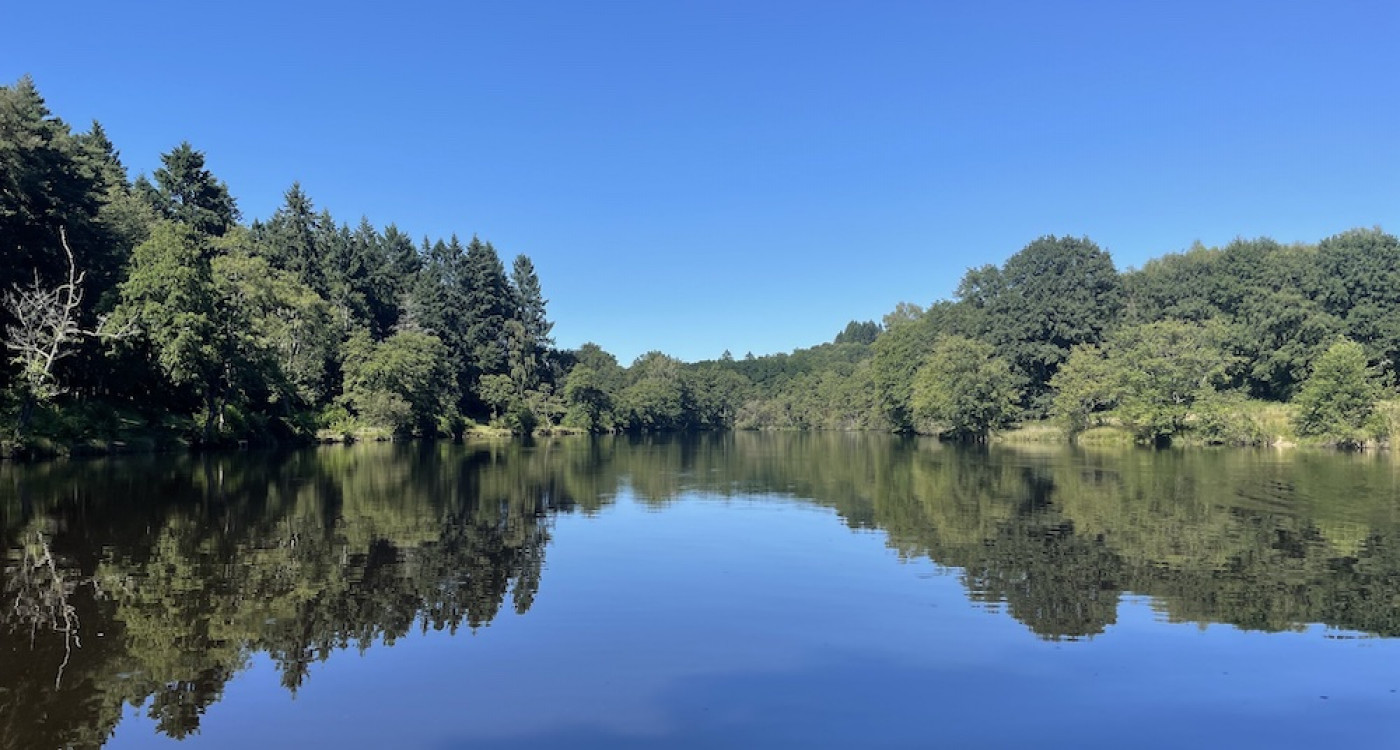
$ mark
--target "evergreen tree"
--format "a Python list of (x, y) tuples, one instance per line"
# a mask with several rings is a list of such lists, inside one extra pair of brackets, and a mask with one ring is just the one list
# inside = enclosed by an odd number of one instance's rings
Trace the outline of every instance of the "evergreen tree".
[[(11, 87), (0, 87), (0, 294), (38, 285), (51, 289), (66, 282), (69, 266), (61, 235), (66, 236), (76, 270), (84, 276), (82, 305), (74, 311), (76, 324), (92, 329), (133, 247), (126, 233), (113, 230), (112, 202), (126, 193), (125, 174), (102, 127), (95, 122), (91, 133), (74, 135), (63, 121), (52, 116), (31, 80), (27, 76)], [(61, 389), (92, 393), (106, 380), (108, 368), (100, 362), (100, 344), (84, 340), (57, 371)], [(11, 310), (0, 310), (0, 330), (16, 324)], [(0, 365), (0, 385), (14, 372), (8, 366)]]
[(294, 182), (284, 195), (284, 202), (267, 223), (259, 227), (256, 233), (262, 252), (268, 256), (276, 267), (287, 270), (295, 274), (300, 282), (324, 296), (328, 291), (318, 248), (320, 224), (311, 200), (298, 183)]
[(347, 226), (337, 224), (328, 210), (322, 210), (315, 223), (314, 239), (315, 259), (325, 286), (324, 295), (335, 310), (337, 323), (343, 331), (367, 327), (369, 318), (368, 309), (368, 292), (372, 247), (358, 242)]
[(165, 218), (186, 224), (199, 233), (212, 236), (221, 236), (236, 225), (239, 214), (236, 204), (225, 183), (217, 179), (205, 168), (205, 154), (196, 150), (186, 141), (162, 156), (162, 166), (154, 171), (155, 184), (144, 183), (146, 194), (156, 212)]
[(463, 273), (459, 280), (460, 292), (464, 299), (466, 374), (465, 383), (468, 387), (468, 414), (480, 414), (482, 404), (475, 391), (477, 381), (483, 375), (508, 374), (508, 339), (506, 335), (506, 322), (515, 316), (513, 294), (507, 281), (502, 263), (493, 247), (473, 236), (463, 259)]
[(521, 355), (533, 363), (531, 377), (536, 383), (548, 379), (550, 373), (547, 359), (554, 342), (549, 334), (554, 324), (547, 319), (545, 299), (533, 265), (527, 256), (518, 254), (513, 263), (511, 278), (511, 285), (516, 306), (516, 317), (520, 324), (519, 334)]
[(348, 241), (353, 265), (360, 270), (348, 280), (352, 296), (359, 304), (358, 324), (369, 329), (374, 340), (381, 340), (389, 335), (398, 318), (399, 287), (389, 264), (382, 237), (366, 218), (362, 217), (360, 224)]
[(873, 321), (858, 322), (852, 319), (841, 332), (837, 334), (833, 342), (837, 344), (850, 343), (868, 344), (873, 343), (881, 331), (881, 326)]
[(543, 298), (542, 290), (533, 264), (527, 256), (518, 254), (513, 263), (511, 280), (518, 308), (517, 318), (524, 324), (526, 335), (540, 352), (553, 346), (553, 341), (549, 335), (553, 325), (547, 318), (546, 311), (547, 300)]
[(447, 362), (455, 393), (462, 395), (470, 384), (471, 352), (467, 335), (467, 301), (464, 285), (464, 250), (455, 234), (449, 242), (437, 241), (429, 245), (424, 240), (423, 263), (410, 292), (407, 313), (416, 326), (440, 339), (447, 349)]

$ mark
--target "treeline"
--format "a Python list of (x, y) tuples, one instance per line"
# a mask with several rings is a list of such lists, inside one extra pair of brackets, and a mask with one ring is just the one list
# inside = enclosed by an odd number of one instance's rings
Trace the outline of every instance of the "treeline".
[(460, 434), (470, 422), (492, 421), (528, 431), (538, 415), (563, 414), (559, 390), (567, 359), (554, 350), (540, 282), (529, 258), (520, 254), (507, 270), (492, 244), (475, 238), (415, 241), (392, 224), (380, 229), (362, 219), (353, 229), (317, 207), (299, 184), (293, 184), (271, 218), (244, 224), (229, 187), (206, 169), (204, 154), (184, 142), (161, 157), (161, 168), (132, 180), (99, 123), (81, 134), (51, 115), (30, 79), (0, 90), (0, 287), (6, 292), (0, 320), (9, 357), (0, 379), (14, 433), (121, 435), (130, 424), (205, 443), (307, 436), (317, 431)]
[(1011, 425), (1052, 418), (1072, 435), (1108, 426), (1147, 443), (1189, 434), (1202, 442), (1247, 444), (1299, 438), (1353, 446), (1387, 439), (1400, 412), (1389, 405), (1400, 348), (1400, 242), (1378, 229), (1355, 229), (1310, 245), (1239, 239), (1222, 248), (1195, 247), (1124, 272), (1088, 238), (1042, 237), (998, 265), (969, 269), (952, 300), (899, 305), (881, 321), (852, 321), (832, 342), (786, 354), (686, 363), (654, 351), (625, 366), (593, 343), (568, 352), (554, 347), (541, 284), (529, 258), (517, 256), (508, 272), (491, 242), (414, 239), (394, 225), (341, 224), (294, 183), (271, 218), (243, 223), (228, 186), (208, 171), (202, 154), (186, 143), (163, 155), (160, 169), (132, 180), (100, 124), (78, 133), (50, 114), (30, 80), (0, 90), (0, 325), (9, 357), (0, 371), (1, 411), (14, 433), (75, 440), (167, 439), (209, 443), (332, 435), (454, 435), (483, 423), (513, 430), (646, 431), (747, 428), (881, 430), (980, 440)]
[(902, 303), (869, 340), (870, 323), (849, 325), (832, 343), (784, 356), (696, 365), (743, 373), (752, 385), (737, 424), (755, 427), (879, 428), (977, 440), (1018, 422), (1053, 418), (1072, 434), (1111, 424), (1144, 442), (1159, 442), (1186, 433), (1208, 443), (1259, 444), (1287, 436), (1353, 446), (1389, 437), (1394, 411), (1384, 403), (1392, 395), (1400, 349), (1400, 241), (1378, 229), (1355, 229), (1310, 245), (1239, 239), (1222, 248), (1197, 247), (1151, 261), (1140, 269), (1119, 273), (1107, 253), (1086, 238), (1042, 237), (1001, 264), (968, 270), (953, 299), (922, 308)]
[(1400, 241), (1378, 229), (1354, 229), (1313, 244), (1284, 245), (1269, 239), (1236, 240), (1222, 248), (1195, 247), (1148, 262), (1142, 269), (1118, 272), (1108, 253), (1086, 238), (1047, 236), (1034, 241), (1000, 265), (969, 269), (952, 299), (927, 306), (901, 303), (881, 323), (852, 321), (832, 342), (786, 354), (707, 361), (666, 370), (664, 355), (649, 353), (630, 373), (632, 387), (618, 370), (596, 401), (604, 406), (613, 392), (616, 409), (599, 408), (598, 424), (665, 426), (723, 425), (740, 428), (861, 429), (931, 434), (978, 442), (997, 429), (1049, 420), (1072, 436), (1106, 426), (1129, 439), (1152, 443), (1186, 435), (1199, 443), (1263, 444), (1285, 439), (1355, 446), (1385, 440), (1400, 426), (1392, 399), (1400, 353)]

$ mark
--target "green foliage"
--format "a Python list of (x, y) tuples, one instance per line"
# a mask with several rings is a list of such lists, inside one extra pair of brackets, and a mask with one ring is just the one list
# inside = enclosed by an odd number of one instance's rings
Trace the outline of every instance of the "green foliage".
[(689, 395), (689, 409), (691, 413), (687, 420), (691, 426), (706, 429), (727, 429), (733, 427), (740, 407), (746, 400), (750, 385), (744, 378), (732, 369), (709, 363), (689, 368), (684, 375), (686, 389)]
[(485, 403), (491, 407), (493, 419), (505, 412), (510, 405), (518, 399), (517, 388), (508, 375), (485, 375), (480, 379), (478, 388), (480, 396)]
[(513, 295), (497, 252), (492, 245), (473, 237), (464, 252), (461, 282), (464, 286), (463, 300), (465, 306), (463, 311), (467, 352), (469, 356), (466, 383), (472, 384), (483, 375), (509, 373), (508, 337), (506, 331), (507, 322), (516, 317)]
[(1122, 285), (1109, 255), (1087, 238), (1043, 236), (1013, 256), (999, 269), (991, 266), (970, 270), (959, 286), (957, 294), (971, 314), (971, 324), (977, 338), (994, 344), (997, 354), (1006, 360), (1022, 383), (1021, 405), (1032, 415), (1044, 415), (1050, 407), (1050, 381), (1076, 345), (1099, 343), (1115, 323), (1123, 304)]
[(1082, 345), (1073, 348), (1068, 358), (1051, 380), (1051, 386), (1054, 391), (1050, 415), (1071, 434), (1075, 435), (1103, 423), (1106, 412), (1116, 405), (1118, 394), (1115, 371), (1108, 361), (1103, 350), (1096, 346)]
[(1015, 419), (1017, 396), (1016, 381), (1005, 361), (995, 356), (993, 348), (988, 344), (958, 336), (946, 336), (939, 339), (914, 378), (912, 402), (915, 418), (934, 423), (939, 434), (967, 441), (985, 442), (989, 432), (1007, 426)]
[(847, 325), (835, 338), (833, 343), (838, 344), (848, 343), (869, 344), (874, 342), (882, 330), (881, 326), (873, 321), (860, 322), (852, 320)]
[(1197, 400), (1215, 392), (1224, 381), (1233, 360), (1219, 345), (1224, 332), (1217, 326), (1203, 326), (1175, 321), (1162, 321), (1119, 329), (1107, 347), (1110, 379), (1116, 392), (1115, 416), (1144, 442), (1168, 439), (1184, 428)]
[(1171, 438), (1185, 429), (1197, 400), (1214, 397), (1235, 360), (1221, 348), (1225, 332), (1220, 325), (1205, 326), (1170, 320), (1122, 328), (1101, 348), (1077, 347), (1051, 383), (1056, 388), (1052, 412), (1072, 434), (1087, 429), (1110, 415), (1133, 432), (1139, 440), (1153, 442)]
[(239, 215), (236, 205), (225, 183), (214, 177), (205, 167), (205, 155), (194, 149), (188, 141), (183, 143), (162, 156), (162, 166), (154, 171), (155, 186), (143, 182), (142, 191), (148, 202), (161, 217), (187, 226), (198, 234), (220, 236), (234, 227)]
[(622, 390), (617, 400), (618, 412), (627, 428), (640, 431), (663, 431), (685, 429), (688, 425), (688, 410), (690, 395), (681, 373), (682, 362), (654, 350), (638, 358), (629, 371), (632, 383)]
[(1224, 391), (1209, 390), (1199, 394), (1193, 408), (1194, 420), (1191, 424), (1191, 433), (1203, 443), (1214, 445), (1250, 446), (1267, 445), (1279, 435), (1271, 430), (1265, 404), (1250, 401), (1244, 393), (1236, 390)]
[(1299, 435), (1316, 438), (1343, 446), (1361, 446), (1374, 431), (1373, 417), (1377, 400), (1384, 394), (1380, 373), (1369, 364), (1365, 349), (1356, 342), (1344, 338), (1333, 344), (1317, 359), (1309, 376), (1293, 402), (1297, 408), (1295, 423)]
[(227, 333), (236, 341), (233, 347), (244, 368), (247, 381), (243, 389), (248, 392), (267, 391), (267, 400), (290, 406), (306, 407), (321, 402), (326, 395), (325, 380), (328, 364), (335, 356), (336, 342), (329, 303), (287, 272), (272, 268), (265, 258), (254, 255), (242, 229), (231, 232), (219, 244), (222, 252), (211, 260), (211, 270), (221, 319), (239, 323)]
[(909, 431), (913, 429), (912, 387), (915, 374), (933, 344), (938, 332), (925, 318), (897, 320), (887, 319), (885, 330), (872, 345), (871, 378), (882, 414), (896, 431)]
[(547, 318), (546, 305), (541, 286), (533, 264), (526, 255), (517, 255), (513, 262), (510, 285), (517, 303), (517, 318), (521, 326), (521, 338), (524, 343), (524, 349), (537, 364), (542, 363), (545, 353), (554, 345), (549, 333), (554, 325)]
[(1240, 355), (1239, 368), (1231, 377), (1257, 399), (1286, 400), (1296, 391), (1312, 361), (1343, 329), (1342, 307), (1327, 305), (1317, 248), (1299, 245), (1285, 246), (1265, 238), (1253, 240), (1238, 239), (1223, 248), (1206, 248), (1197, 244), (1190, 251), (1150, 261), (1143, 269), (1124, 276), (1131, 301), (1130, 316), (1139, 323), (1176, 319), (1200, 323), (1210, 320), (1220, 320), (1230, 327), (1226, 347)]
[(153, 229), (150, 238), (134, 249), (126, 280), (121, 287), (121, 305), (116, 316), (138, 326), (163, 372), (177, 385), (200, 385), (216, 389), (221, 381), (224, 357), (231, 349), (220, 334), (227, 330), (219, 321), (208, 239), (186, 223), (159, 222)]
[[(74, 133), (64, 121), (52, 116), (32, 81), (27, 77), (8, 87), (0, 86), (0, 294), (34, 286), (53, 290), (68, 279), (69, 262), (60, 234), (66, 235), (75, 266), (83, 275), (84, 302), (75, 310), (74, 322), (84, 328), (96, 328), (98, 314), (107, 312), (104, 301), (119, 279), (134, 239), (143, 233), (141, 211), (127, 211), (132, 206), (125, 171), (100, 125), (94, 122), (90, 134)], [(93, 342), (78, 342), (65, 364), (53, 371), (59, 390), (89, 393), (99, 387), (100, 347)], [(13, 309), (0, 309), (0, 332), (17, 323)], [(0, 387), (5, 387), (14, 370), (6, 362), (0, 362)]]
[(391, 429), (396, 432), (435, 436), (450, 429), (452, 418), (452, 394), (446, 347), (435, 335), (417, 331), (400, 331), (381, 342), (373, 342), (366, 331), (358, 331), (345, 343), (344, 384), (345, 399), (350, 408), (371, 424)]
[(569, 374), (564, 387), (564, 400), (567, 410), (564, 419), (566, 425), (590, 432), (604, 432), (613, 429), (613, 400), (605, 379), (596, 369), (586, 364), (578, 364)]
[(1369, 359), (1384, 364), (1386, 374), (1394, 377), (1400, 364), (1400, 240), (1378, 229), (1354, 229), (1320, 241), (1317, 250), (1317, 267), (1319, 283), (1317, 298), (1326, 311), (1342, 321), (1342, 334), (1363, 346)]

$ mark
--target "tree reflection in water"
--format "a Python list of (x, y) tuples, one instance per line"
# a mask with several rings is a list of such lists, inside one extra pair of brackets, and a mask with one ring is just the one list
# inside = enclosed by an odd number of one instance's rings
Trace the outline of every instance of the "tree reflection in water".
[(388, 645), (413, 632), (482, 627), (507, 605), (523, 615), (536, 597), (555, 513), (598, 511), (624, 489), (644, 504), (779, 495), (833, 508), (853, 528), (880, 529), (898, 552), (958, 570), (971, 598), (1009, 614), (1046, 639), (1080, 639), (1104, 633), (1124, 592), (1149, 595), (1165, 620), (1226, 623), (1270, 632), (1316, 623), (1385, 636), (1400, 635), (1400, 524), (1392, 507), (1397, 477), (1388, 459), (1370, 456), (1234, 451), (1088, 452), (1059, 448), (954, 448), (925, 441), (859, 434), (741, 434), (667, 438), (564, 439), (537, 443), (373, 445), (290, 453), (136, 458), (1, 467), (0, 524), (7, 549), (0, 581), (0, 734), (6, 747), (97, 746), (110, 736), (126, 705), (145, 707), (161, 732), (178, 739), (198, 729), (201, 716), (256, 653), (269, 654), (291, 692), (306, 683), (311, 666), (341, 649)]

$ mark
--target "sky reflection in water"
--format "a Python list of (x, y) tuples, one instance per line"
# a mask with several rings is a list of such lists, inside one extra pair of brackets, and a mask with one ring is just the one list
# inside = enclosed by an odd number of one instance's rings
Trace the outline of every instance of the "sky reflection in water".
[[(490, 613), (473, 632), (465, 615), (460, 629), (376, 633), (361, 653), (355, 641), (308, 661), (292, 694), (286, 665), (266, 655), (277, 639), (240, 646), (245, 656), (180, 745), (199, 747), (427, 747), (1000, 746), (1023, 742), (1076, 747), (1284, 746), (1385, 745), (1400, 727), (1400, 649), (1386, 607), (1358, 608), (1336, 579), (1360, 583), (1356, 600), (1386, 598), (1395, 529), (1386, 497), (1318, 508), (1308, 483), (1328, 487), (1327, 471), (1365, 480), (1383, 493), (1389, 466), (1352, 464), (1339, 468), (1268, 456), (1038, 453), (962, 454), (926, 444), (810, 442), (780, 436), (742, 442), (612, 444), (604, 455), (572, 446), (496, 448), (485, 458), (459, 446), (426, 455), (385, 446), (303, 456), (264, 474), (253, 472), (223, 498), (231, 531), (209, 531), (207, 494), (199, 510), (175, 502), (166, 513), (202, 516), (173, 547), (220, 561), (195, 570), (242, 580), (266, 575), (247, 554), (296, 526), (304, 549), (322, 534), (328, 569), (373, 570), (374, 550), (393, 541), (394, 552), (366, 579), (393, 586), (411, 571), (438, 570), (439, 579), (412, 591), (473, 587), (465, 608)], [(504, 567), (472, 581), (429, 565), (443, 519), (470, 519), (451, 558)], [(109, 747), (149, 747), (172, 742), (150, 717), (151, 697), (123, 710)], [(366, 600), (308, 591), (291, 610), (260, 604), (303, 624), (354, 622), (311, 612)], [(67, 679), (102, 682), (113, 667), (160, 672), (131, 645), (84, 673), (75, 659)], [(123, 619), (125, 602), (106, 599), (86, 619), (120, 641), (140, 642)], [(532, 586), (529, 561), (542, 550), (537, 589), (522, 608), (507, 590)], [(316, 480), (289, 482), (285, 502), (272, 502), (265, 486), (290, 473)], [(1293, 489), (1264, 498), (1241, 490), (1266, 486), (1282, 472)], [(45, 740), (62, 735), (11, 715), (4, 722)], [(209, 601), (184, 610), (218, 619), (220, 582)], [(32, 516), (63, 516), (70, 536), (77, 517), (58, 503)], [(1143, 499), (1139, 488), (1178, 487), (1176, 495)], [(484, 501), (509, 486), (514, 494), (487, 514)], [(242, 557), (216, 555), (242, 538)], [(1260, 630), (1270, 611), (1284, 619)], [(1342, 627), (1370, 623), (1372, 634)]]

